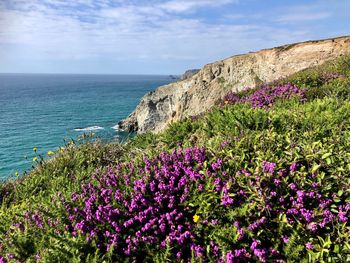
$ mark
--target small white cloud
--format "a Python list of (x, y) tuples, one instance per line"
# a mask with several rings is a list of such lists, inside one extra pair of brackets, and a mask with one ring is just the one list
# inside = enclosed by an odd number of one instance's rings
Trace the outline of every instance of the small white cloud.
[(242, 14), (227, 14), (223, 16), (224, 19), (231, 20), (236, 20), (241, 19), (246, 17), (246, 15)]
[(235, 0), (215, 0), (217, 1), (209, 0), (172, 0), (158, 6), (168, 12), (180, 12), (178, 13), (185, 12), (194, 11), (200, 8), (209, 7), (221, 6), (227, 4), (233, 3), (237, 3), (239, 1)]
[(331, 13), (327, 12), (314, 12), (310, 11), (308, 12), (304, 11), (302, 12), (287, 14), (282, 15), (277, 18), (277, 21), (285, 23), (299, 23), (309, 21), (313, 21), (325, 19), (331, 16)]

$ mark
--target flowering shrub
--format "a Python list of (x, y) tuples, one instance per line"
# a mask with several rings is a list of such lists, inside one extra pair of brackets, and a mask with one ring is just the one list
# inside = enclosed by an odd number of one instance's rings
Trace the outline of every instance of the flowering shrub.
[[(333, 145), (327, 137), (328, 147), (318, 142), (302, 146), (306, 156), (295, 163), (280, 152), (289, 147), (297, 153), (300, 146), (288, 140), (289, 146), (282, 145), (278, 148), (279, 140), (276, 134), (271, 133), (262, 145), (273, 145), (275, 151), (273, 161), (261, 157), (265, 154), (253, 152), (237, 167), (238, 161), (232, 151), (240, 141), (220, 141), (220, 151), (196, 147), (161, 153), (155, 157), (119, 164), (104, 171), (99, 170), (85, 179), (79, 190), (64, 198), (61, 193), (49, 210), (41, 209), (24, 213), (22, 221), (17, 216), (6, 236), (4, 246), (0, 248), (3, 263), (11, 259), (21, 261), (28, 257), (24, 252), (18, 253), (19, 241), (28, 236), (25, 248), (37, 245), (37, 241), (54, 236), (54, 241), (42, 243), (56, 250), (55, 242), (59, 242), (59, 247), (73, 247), (66, 252), (77, 251), (79, 260), (88, 261), (88, 253), (99, 255), (99, 260), (107, 254), (111, 261), (122, 260), (152, 260), (164, 253), (163, 261), (199, 260), (215, 262), (274, 262), (297, 261), (301, 258), (311, 257), (315, 260), (340, 257), (344, 261), (349, 250), (344, 244), (349, 243), (350, 231), (349, 176), (345, 169), (336, 167), (347, 167), (348, 163), (344, 157), (349, 144), (344, 141)], [(33, 250), (32, 258), (47, 258), (45, 245), (39, 250)], [(63, 207), (60, 215), (55, 215), (59, 207)], [(345, 134), (339, 138), (350, 138)], [(332, 152), (340, 153), (333, 156)]]
[[(85, 144), (69, 147), (16, 182), (0, 184), (0, 262), (75, 262), (128, 262), (132, 261), (177, 262), (350, 262), (350, 173), (350, 119), (343, 116), (350, 116), (349, 78), (350, 66), (348, 58), (346, 62), (338, 65), (339, 71), (321, 74), (314, 69), (315, 74), (305, 71), (288, 81), (308, 89), (301, 90), (291, 84), (282, 84), (276, 87), (264, 87), (241, 94), (227, 94), (227, 104), (236, 104), (229, 107), (218, 107), (196, 118), (174, 123), (163, 134), (141, 134), (126, 144)], [(297, 101), (305, 101), (303, 90), (307, 92), (308, 101), (302, 104)], [(313, 91), (318, 96), (310, 96), (310, 87), (316, 87)], [(281, 98), (273, 110), (265, 111)], [(283, 104), (284, 99), (297, 98)], [(320, 97), (320, 84), (323, 92)]]
[[(96, 244), (98, 249), (105, 252), (112, 251), (114, 256), (120, 258), (129, 257), (139, 260), (152, 257), (156, 252), (171, 247), (168, 258), (174, 260), (188, 260), (194, 257), (222, 262), (251, 261), (270, 261), (283, 262), (287, 259), (292, 248), (298, 257), (319, 246), (319, 238), (329, 238), (338, 246), (348, 239), (350, 233), (340, 232), (339, 226), (350, 224), (350, 203), (344, 193), (335, 193), (320, 187), (318, 175), (300, 172), (304, 167), (298, 162), (283, 167), (272, 162), (264, 161), (257, 167), (251, 161), (252, 165), (232, 175), (225, 171), (225, 164), (222, 159), (210, 160), (207, 152), (202, 148), (189, 148), (184, 150), (177, 150), (171, 153), (163, 153), (153, 159), (144, 159), (144, 163), (138, 165), (134, 163), (120, 164), (114, 169), (110, 168), (104, 173), (98, 172), (93, 175), (93, 181), (83, 184), (81, 192), (73, 193), (71, 203), (66, 205), (69, 222), (65, 227), (73, 236), (84, 235), (87, 241)], [(41, 218), (34, 214), (35, 220), (40, 228)], [(208, 205), (214, 209), (205, 209)], [(339, 187), (347, 187), (340, 183)]]
[[(82, 186), (83, 193), (72, 193), (72, 206), (67, 206), (69, 214), (69, 220), (74, 223), (66, 227), (74, 234), (80, 233), (85, 234), (88, 240), (96, 239), (99, 249), (106, 250), (113, 250), (121, 256), (132, 256), (136, 258), (142, 258), (149, 249), (164, 249), (168, 245), (172, 247), (172, 251), (179, 258), (189, 258), (191, 254), (191, 248), (199, 253), (196, 243), (196, 235), (193, 231), (193, 220), (194, 212), (186, 205), (191, 185), (205, 175), (199, 173), (205, 162), (206, 158), (204, 149), (190, 148), (185, 151), (177, 150), (171, 154), (163, 153), (153, 160), (145, 159), (143, 166), (139, 167), (132, 163), (118, 166), (116, 170), (109, 168), (107, 174), (94, 174), (94, 181)], [(82, 202), (82, 208), (76, 208), (76, 202)], [(137, 173), (140, 179), (134, 179)]]
[(299, 99), (301, 101), (305, 101), (306, 99), (304, 92), (297, 86), (290, 83), (285, 84), (281, 84), (275, 87), (272, 87), (268, 85), (264, 85), (259, 88), (251, 94), (240, 96), (233, 92), (230, 92), (224, 96), (223, 100), (223, 104), (227, 104), (246, 103), (250, 105), (254, 108), (268, 108), (272, 106), (277, 100), (284, 99), (290, 99), (294, 97)]

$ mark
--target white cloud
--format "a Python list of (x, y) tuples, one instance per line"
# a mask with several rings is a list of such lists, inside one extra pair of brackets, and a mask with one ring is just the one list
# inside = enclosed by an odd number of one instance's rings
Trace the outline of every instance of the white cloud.
[(297, 24), (306, 23), (310, 22), (317, 21), (329, 18), (333, 15), (333, 7), (337, 8), (336, 4), (329, 6), (329, 3), (322, 1), (317, 2), (313, 2), (301, 5), (291, 6), (286, 6), (280, 10), (276, 10), (279, 15), (274, 19), (278, 22), (289, 24)]
[(316, 12), (308, 11), (310, 12), (304, 11), (301, 12), (281, 15), (277, 19), (277, 21), (287, 23), (299, 23), (307, 21), (312, 21), (325, 19), (331, 16), (331, 13), (327, 12)]
[[(121, 67), (115, 70), (123, 71), (122, 64), (131, 62), (150, 65), (181, 62), (184, 68), (193, 64), (200, 65), (210, 61), (229, 56), (235, 53), (240, 53), (274, 45), (302, 40), (309, 37), (309, 32), (306, 28), (299, 30), (280, 29), (266, 23), (256, 24), (239, 24), (229, 23), (224, 19), (219, 22), (212, 23), (192, 13), (201, 8), (215, 8), (238, 2), (234, 0), (188, 0), (170, 1), (148, 0), (139, 5), (130, 0), (78, 0), (74, 1), (66, 0), (12, 0), (12, 6), (0, 5), (0, 43), (2, 47), (11, 45), (11, 49), (0, 48), (0, 56), (12, 60), (12, 64), (21, 63), (21, 60), (44, 60), (54, 64), (64, 61), (72, 63), (77, 61), (83, 66), (88, 60), (92, 63), (99, 61), (114, 64), (120, 62)], [(298, 18), (285, 16), (283, 21), (290, 21)], [(0, 62), (0, 72), (5, 66), (4, 61)], [(240, 17), (236, 15), (230, 20)]]
[(160, 5), (160, 7), (168, 12), (184, 12), (193, 11), (200, 8), (207, 7), (219, 6), (231, 3), (237, 3), (237, 1), (233, 0), (215, 0), (217, 1), (209, 0), (172, 0)]

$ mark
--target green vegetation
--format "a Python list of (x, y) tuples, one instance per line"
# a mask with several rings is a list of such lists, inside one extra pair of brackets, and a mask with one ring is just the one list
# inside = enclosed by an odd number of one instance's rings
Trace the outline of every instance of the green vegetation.
[(276, 81), (272, 86), (288, 84), (300, 87), (307, 100), (298, 97), (277, 97), (267, 107), (252, 107), (250, 102), (265, 90), (261, 88), (241, 92), (207, 113), (172, 124), (165, 132), (156, 135), (151, 133), (138, 135), (124, 144), (91, 142), (71, 143), (59, 151), (48, 161), (38, 160), (35, 169), (23, 178), (0, 185), (0, 262), (69, 262), (164, 261), (281, 262), (350, 262), (350, 56), (345, 56), (321, 66), (305, 70), (285, 79)]

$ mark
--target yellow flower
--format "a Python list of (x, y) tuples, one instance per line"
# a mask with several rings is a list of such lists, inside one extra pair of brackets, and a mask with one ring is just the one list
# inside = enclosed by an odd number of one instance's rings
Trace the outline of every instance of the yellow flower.
[(17, 170), (15, 174), (18, 178), (19, 175), (19, 172)]
[(228, 104), (228, 101), (223, 102), (226, 104)]
[(33, 160), (33, 162), (36, 162), (38, 160), (37, 157), (34, 157)]
[(35, 153), (37, 151), (37, 147), (34, 147), (33, 150)]
[(200, 217), (201, 216), (195, 215), (193, 217), (193, 221), (196, 223), (199, 221)]
[(49, 151), (48, 150), (48, 155), (53, 155), (54, 153), (55, 152)]

